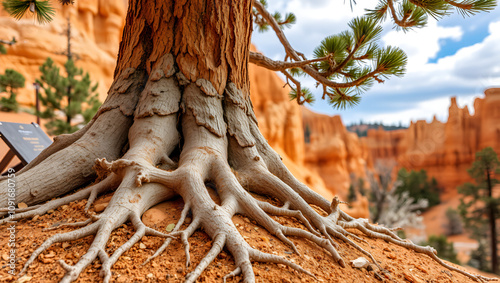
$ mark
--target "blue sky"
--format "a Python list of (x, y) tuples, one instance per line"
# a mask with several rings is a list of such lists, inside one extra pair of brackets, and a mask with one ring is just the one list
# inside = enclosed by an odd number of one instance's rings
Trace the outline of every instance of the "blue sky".
[[(456, 96), (460, 106), (468, 105), (471, 110), (475, 97), (482, 97), (485, 89), (491, 87), (500, 87), (500, 7), (492, 11), (465, 18), (456, 13), (438, 21), (430, 20), (427, 27), (403, 33), (394, 30), (391, 22), (384, 23), (383, 44), (399, 46), (407, 53), (409, 60), (406, 76), (399, 78), (392, 78), (381, 84), (377, 84), (363, 95), (362, 101), (358, 106), (345, 110), (335, 110), (320, 98), (320, 91), (314, 91), (318, 94), (316, 102), (310, 108), (317, 112), (332, 115), (340, 114), (345, 124), (361, 121), (382, 122), (389, 124), (397, 124), (401, 121), (405, 126), (411, 121), (423, 119), (430, 121), (435, 114), (440, 121), (446, 121), (451, 96)], [(354, 16), (363, 14), (365, 8), (372, 8), (375, 1), (359, 1), (352, 11), (348, 4), (343, 5), (344, 1), (318, 0), (305, 1), (297, 0), (269, 0), (269, 11), (294, 12), (297, 17), (297, 23), (290, 29), (286, 29), (285, 33), (294, 48), (311, 59), (314, 49), (324, 37), (343, 31), (347, 28), (347, 22)], [(273, 32), (259, 33), (255, 31), (252, 40), (259, 50), (269, 57), (278, 60), (284, 60), (284, 51)], [(313, 79), (302, 79), (303, 85), (315, 90)]]

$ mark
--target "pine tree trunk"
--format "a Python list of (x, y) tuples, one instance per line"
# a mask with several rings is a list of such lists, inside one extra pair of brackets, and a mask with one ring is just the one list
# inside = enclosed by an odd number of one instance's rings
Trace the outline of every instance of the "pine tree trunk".
[(496, 205), (493, 201), (493, 187), (491, 179), (491, 175), (493, 172), (487, 168), (486, 173), (487, 174), (488, 198), (490, 201), (488, 204), (488, 214), (490, 233), (491, 256), (492, 268), (492, 273), (498, 274), (499, 269), (498, 258), (497, 236), (496, 219)]
[[(71, 224), (83, 228), (50, 237), (35, 251), (25, 264), (23, 271), (46, 249), (54, 243), (95, 235), (87, 253), (73, 266), (60, 262), (66, 272), (61, 282), (74, 282), (89, 263), (98, 258), (102, 263), (101, 273), (106, 283), (112, 279), (111, 268), (121, 255), (145, 235), (165, 237), (165, 243), (149, 260), (153, 260), (176, 236), (185, 246), (187, 267), (190, 263), (188, 238), (200, 227), (214, 240), (212, 247), (201, 262), (186, 276), (186, 282), (194, 282), (224, 247), (234, 256), (236, 269), (227, 276), (242, 275), (244, 282), (255, 282), (251, 261), (279, 263), (313, 276), (296, 264), (278, 256), (264, 253), (251, 247), (240, 234), (231, 219), (237, 213), (246, 215), (297, 252), (295, 245), (287, 236), (304, 237), (326, 250), (339, 265), (346, 266), (335, 248), (334, 237), (356, 248), (382, 269), (373, 256), (354, 242), (359, 237), (347, 231), (348, 228), (427, 254), (445, 266), (474, 278), (478, 278), (448, 265), (437, 258), (432, 247), (421, 247), (402, 240), (389, 229), (369, 224), (366, 220), (354, 219), (339, 209), (340, 202), (336, 197), (331, 203), (312, 191), (293, 177), (259, 131), (249, 97), (248, 62), (250, 38), (252, 28), (251, 9), (252, 1), (217, 0), (213, 1), (190, 0), (178, 1), (131, 0), (113, 82), (105, 101), (92, 121), (83, 129), (71, 135), (61, 136), (36, 159), (16, 175), (17, 201), (28, 203), (30, 207), (0, 222), (31, 217), (75, 200), (88, 198), (87, 210), (97, 195), (115, 189), (114, 195), (103, 213), (84, 222)], [(176, 195), (183, 197), (185, 207), (173, 232), (167, 235), (144, 225), (140, 216), (149, 208)], [(106, 248), (111, 231), (130, 220), (137, 232), (109, 257)], [(276, 222), (269, 214), (297, 218), (307, 229), (288, 227)], [(275, 197), (283, 203), (281, 207), (255, 199), (248, 191)], [(186, 230), (179, 230), (189, 212), (194, 216)], [(206, 188), (215, 188), (220, 200), (212, 200)], [(0, 202), (7, 204), (7, 195), (1, 194)], [(320, 214), (309, 205), (320, 207), (325, 215)], [(70, 193), (90, 182), (94, 183), (74, 193)], [(0, 185), (6, 188), (5, 179)], [(40, 206), (32, 205), (48, 201)]]

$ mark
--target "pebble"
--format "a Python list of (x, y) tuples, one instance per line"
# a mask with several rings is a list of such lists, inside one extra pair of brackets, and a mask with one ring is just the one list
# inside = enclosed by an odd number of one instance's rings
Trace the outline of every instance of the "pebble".
[(264, 236), (262, 236), (261, 239), (266, 243), (270, 245), (270, 241), (269, 238), (268, 238)]
[(141, 242), (139, 245), (139, 248), (142, 249), (146, 249), (147, 248), (145, 244)]
[(52, 251), (47, 254), (43, 256), (46, 258), (51, 258), (55, 257), (55, 253)]
[(352, 265), (357, 268), (363, 268), (368, 266), (369, 265), (369, 261), (365, 258), (363, 257), (359, 257), (356, 259), (351, 261)]
[(154, 277), (153, 273), (149, 273), (149, 275), (148, 273), (146, 277), (152, 279)]
[(127, 276), (121, 276), (117, 278), (115, 282), (119, 283), (123, 283), (127, 282)]
[(27, 275), (25, 275), (21, 277), (15, 282), (18, 283), (22, 283), (30, 281), (32, 277)]
[(26, 203), (22, 202), (20, 203), (18, 203), (18, 208), (22, 209), (23, 208), (27, 208), (28, 206)]
[(390, 252), (385, 255), (390, 259), (396, 259), (397, 258), (395, 254), (392, 252)]
[(32, 219), (34, 221), (38, 220), (38, 219), (40, 216), (39, 215), (35, 215)]
[(51, 209), (47, 211), (47, 214), (51, 214), (55, 211), (52, 209)]
[(9, 258), (8, 254), (2, 254), (2, 259), (6, 261), (10, 260), (9, 259)]
[(175, 224), (169, 224), (168, 226), (167, 224), (166, 230), (167, 232), (171, 232), (175, 227)]
[(94, 205), (94, 208), (95, 212), (100, 212), (104, 211), (106, 207), (107, 207), (109, 203), (105, 202), (107, 203), (98, 203)]
[(183, 268), (178, 268), (177, 271), (177, 273), (182, 273), (183, 272)]
[(186, 218), (185, 221), (186, 224), (190, 224), (192, 220), (191, 218)]
[(403, 274), (406, 280), (410, 281), (408, 282), (417, 283), (422, 283), (423, 281), (419, 279), (412, 274), (408, 272), (404, 272)]

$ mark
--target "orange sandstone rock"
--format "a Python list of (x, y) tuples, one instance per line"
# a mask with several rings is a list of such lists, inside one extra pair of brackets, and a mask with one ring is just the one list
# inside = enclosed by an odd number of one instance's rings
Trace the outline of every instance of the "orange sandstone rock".
[(430, 123), (423, 121), (412, 122), (408, 129), (395, 131), (369, 130), (367, 137), (362, 140), (367, 145), (371, 160), (384, 159), (396, 160), (399, 166), (415, 170), (425, 169), (429, 176), (435, 177), (441, 186), (445, 187), (445, 193), (454, 192), (457, 186), (471, 180), (465, 170), (471, 166), (476, 152), (490, 145), (500, 154), (500, 88), (493, 88), (485, 91), (485, 97), (476, 99), (474, 103), (475, 112), (472, 116), (467, 107), (458, 108), (455, 97), (451, 98), (448, 121), (443, 123), (435, 119)]
[(0, 72), (3, 73), (5, 69), (12, 68), (23, 74), (26, 78), (26, 88), (19, 91), (18, 101), (24, 105), (34, 104), (35, 97), (32, 85), (40, 75), (39, 66), (45, 61), (47, 57), (51, 57), (61, 68), (66, 60), (66, 56), (61, 53), (66, 52), (67, 40), (65, 32), (67, 27), (67, 18), (71, 20), (72, 32), (72, 39), (71, 43), (72, 53), (77, 55), (77, 66), (90, 73), (91, 79), (99, 83), (98, 89), (101, 100), (103, 100), (112, 81), (121, 34), (124, 23), (126, 11), (126, 5), (123, 1), (87, 0), (85, 1), (75, 1), (74, 5), (64, 6), (55, 1), (51, 3), (56, 9), (55, 19), (51, 22), (43, 25), (36, 23), (29, 12), (23, 19), (17, 21), (11, 17), (0, 7), (0, 37), (6, 41), (16, 37), (17, 43), (7, 48), (7, 54), (0, 56)]

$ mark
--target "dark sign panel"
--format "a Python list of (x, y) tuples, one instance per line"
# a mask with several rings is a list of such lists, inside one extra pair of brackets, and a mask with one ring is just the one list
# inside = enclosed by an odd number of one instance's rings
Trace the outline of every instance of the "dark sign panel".
[(52, 143), (52, 139), (48, 137), (42, 129), (36, 123), (28, 124), (0, 122), (0, 136), (4, 141), (19, 158), (23, 164), (27, 164), (40, 154), (40, 153)]

